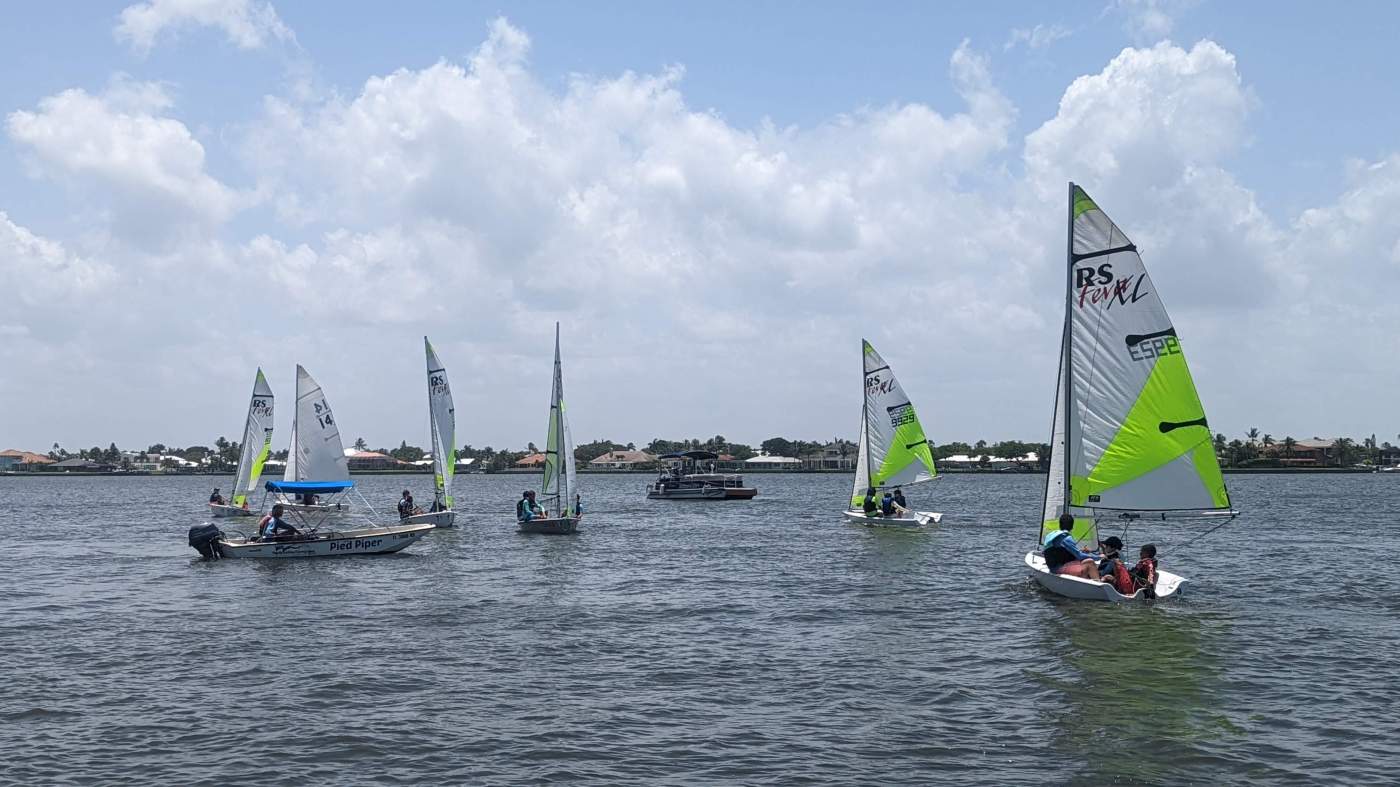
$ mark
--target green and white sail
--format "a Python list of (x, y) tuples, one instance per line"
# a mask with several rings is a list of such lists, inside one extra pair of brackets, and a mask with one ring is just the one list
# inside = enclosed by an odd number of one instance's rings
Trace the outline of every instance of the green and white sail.
[(556, 322), (556, 337), (554, 359), (553, 381), (541, 494), (544, 501), (555, 500), (554, 504), (548, 506), (551, 516), (557, 515), (569, 517), (576, 516), (575, 496), (578, 492), (576, 481), (576, 465), (574, 455), (574, 446), (567, 416), (567, 409), (564, 401), (559, 336), (559, 324)]
[(350, 476), (337, 424), (320, 386), (302, 366), (298, 365), (292, 443), (290, 447), (284, 481), (336, 481), (349, 480)]
[(930, 445), (913, 406), (888, 365), (868, 341), (863, 341), (864, 399), (857, 465), (851, 503), (855, 509), (861, 506), (868, 488), (874, 487), (878, 490), (928, 481), (937, 476)]
[(1071, 184), (1066, 314), (1052, 449), (1052, 474), (1047, 489), (1042, 529), (1048, 528), (1066, 508), (1077, 517), (1075, 537), (1096, 539), (1095, 520), (1102, 517), (1187, 515), (1230, 511), (1231, 505), (1213, 447), (1212, 437), (1177, 333), (1133, 243), (1079, 187)]
[(455, 411), (451, 392), (446, 373), (429, 340), (425, 336), (425, 345), (432, 454), (434, 466), (435, 501), (440, 509), (451, 510), (453, 506), (451, 490), (456, 458), (455, 451)]
[(231, 505), (241, 508), (247, 501), (248, 495), (255, 490), (266, 462), (269, 457), (273, 433), (274, 396), (260, 368), (256, 374), (245, 426), (231, 499)]

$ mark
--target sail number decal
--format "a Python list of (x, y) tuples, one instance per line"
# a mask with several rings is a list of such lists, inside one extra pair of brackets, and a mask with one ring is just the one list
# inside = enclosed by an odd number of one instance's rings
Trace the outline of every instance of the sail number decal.
[(317, 420), (322, 429), (324, 429), (335, 426), (331, 411), (324, 399), (313, 403), (314, 412)]
[(267, 399), (260, 397), (254, 397), (251, 402), (251, 410), (255, 416), (265, 417), (271, 414), (272, 410), (272, 403)]
[(1074, 271), (1075, 288), (1079, 291), (1076, 300), (1078, 308), (1082, 309), (1087, 305), (1101, 305), (1106, 309), (1112, 308), (1115, 303), (1124, 306), (1134, 303), (1148, 295), (1145, 272), (1118, 278), (1113, 272), (1111, 263), (1104, 263), (1097, 266), (1076, 267)]
[(896, 429), (902, 426), (916, 421), (916, 416), (911, 404), (907, 402), (900, 405), (889, 407), (887, 409), (892, 426)]
[(893, 377), (887, 380), (883, 380), (878, 372), (867, 375), (865, 380), (866, 396), (876, 396), (888, 393), (893, 389)]

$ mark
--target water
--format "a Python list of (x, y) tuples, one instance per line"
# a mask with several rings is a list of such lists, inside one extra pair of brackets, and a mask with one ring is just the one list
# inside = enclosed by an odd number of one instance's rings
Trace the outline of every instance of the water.
[[(1193, 547), (1181, 526), (1152, 531), (1168, 566), (1195, 583), (1179, 602), (1127, 607), (1059, 600), (1032, 589), (1019, 562), (1034, 533), (1043, 476), (961, 475), (910, 496), (916, 505), (935, 495), (945, 524), (923, 534), (861, 529), (834, 517), (850, 481), (835, 475), (753, 476), (761, 495), (749, 503), (656, 502), (643, 499), (644, 476), (584, 476), (587, 532), (575, 537), (523, 537), (513, 532), (512, 502), (533, 477), (469, 476), (457, 479), (464, 528), (437, 533), (399, 556), (201, 563), (184, 542), (212, 483), (203, 478), (1, 478), (4, 596), (0, 606), (0, 780), (16, 783), (152, 784), (461, 783), (666, 784), (1393, 783), (1400, 778), (1400, 644), (1396, 509), (1400, 478), (1389, 476), (1230, 476), (1231, 492), (1248, 516)], [(425, 498), (427, 477), (367, 477), (360, 485), (386, 511), (406, 484)]]

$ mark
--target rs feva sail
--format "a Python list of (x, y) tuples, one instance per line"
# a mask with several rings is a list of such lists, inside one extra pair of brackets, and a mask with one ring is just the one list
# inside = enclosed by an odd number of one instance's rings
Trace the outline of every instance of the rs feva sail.
[(556, 322), (556, 335), (553, 382), (541, 494), (542, 499), (558, 498), (553, 510), (570, 517), (577, 515), (574, 498), (577, 491), (573, 441), (569, 427), (563, 393), (562, 372), (560, 356), (559, 326)]
[(1230, 501), (1218, 464), (1205, 414), (1186, 362), (1182, 344), (1134, 245), (1080, 187), (1071, 184), (1069, 250), (1066, 309), (1052, 442), (1051, 476), (1048, 481), (1042, 531), (1046, 532), (1066, 506), (1076, 517), (1075, 538), (1096, 539), (1095, 518), (1104, 516), (1188, 514), (1230, 510)]
[(868, 341), (863, 341), (864, 385), (864, 401), (857, 464), (851, 503), (854, 508), (860, 508), (868, 488), (881, 489), (931, 480), (936, 474), (931, 448), (913, 406), (887, 364)]
[(232, 506), (241, 507), (246, 503), (248, 494), (256, 489), (261, 473), (270, 453), (273, 431), (273, 413), (274, 397), (260, 367), (256, 374), (242, 441), (231, 501)]
[(299, 364), (297, 370), (296, 397), (293, 426), (293, 436), (284, 481), (341, 481), (350, 479), (347, 463), (337, 425), (320, 386)]
[(426, 336), (425, 345), (432, 452), (434, 465), (435, 500), (442, 508), (451, 509), (453, 505), (451, 490), (453, 476), (455, 469), (455, 411), (446, 372)]

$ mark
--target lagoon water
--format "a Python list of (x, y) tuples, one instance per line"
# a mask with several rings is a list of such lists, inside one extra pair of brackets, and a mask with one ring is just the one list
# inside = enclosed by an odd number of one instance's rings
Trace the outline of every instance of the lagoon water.
[[(1400, 476), (1229, 476), (1228, 484), (1245, 517), (1194, 545), (1192, 527), (1134, 528), (1125, 539), (1133, 550), (1147, 536), (1163, 545), (1164, 565), (1194, 582), (1178, 602), (1122, 607), (1049, 598), (1025, 580), (1020, 561), (1035, 533), (1043, 476), (954, 475), (910, 496), (948, 514), (928, 533), (885, 532), (844, 525), (837, 514), (850, 481), (837, 475), (756, 475), (754, 502), (647, 502), (642, 475), (582, 476), (589, 516), (577, 537), (520, 536), (510, 520), (513, 500), (534, 477), (460, 476), (461, 525), (391, 557), (201, 563), (184, 540), (212, 483), (206, 478), (0, 478), (4, 596), (0, 604), (0, 781), (15, 783), (138, 784), (476, 783), (661, 784), (1396, 783), (1400, 773), (1400, 573), (1392, 569), (1400, 546)], [(404, 485), (426, 498), (428, 477), (361, 477), (361, 487), (386, 512)]]

